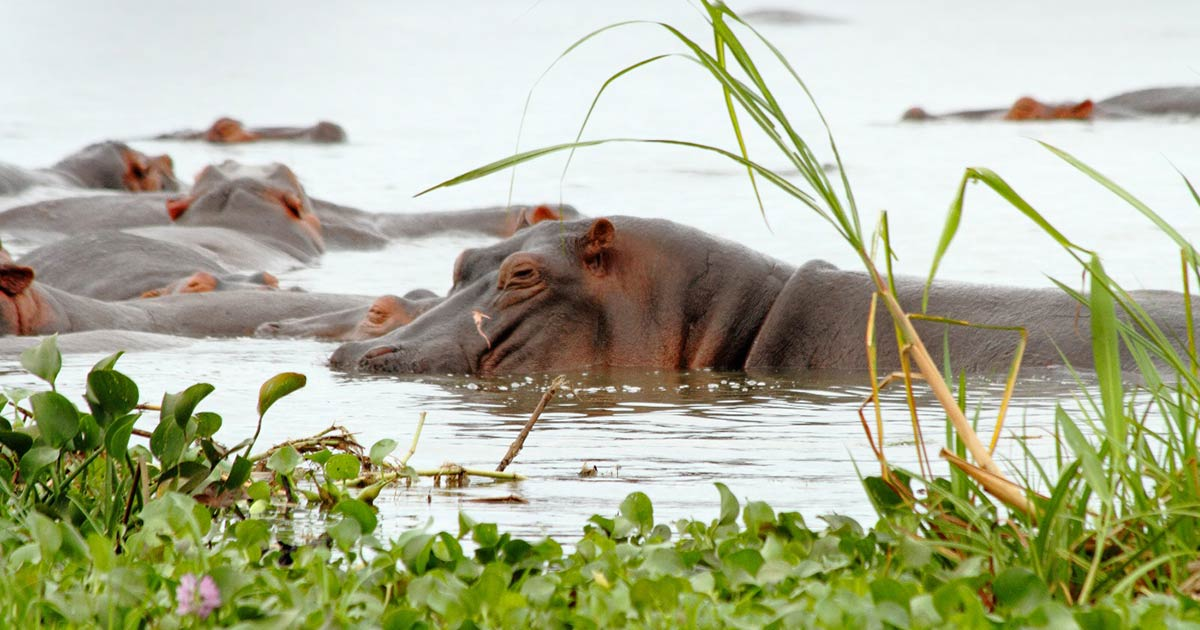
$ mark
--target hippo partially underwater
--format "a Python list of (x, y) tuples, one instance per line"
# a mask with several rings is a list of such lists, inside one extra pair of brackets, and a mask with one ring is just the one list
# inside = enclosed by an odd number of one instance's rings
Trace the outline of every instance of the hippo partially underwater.
[(1157, 115), (1200, 116), (1200, 86), (1174, 87), (1152, 88), (1123, 93), (1095, 102), (1090, 99), (1080, 101), (1057, 103), (1045, 103), (1028, 96), (1019, 98), (1011, 107), (960, 111), (941, 114), (931, 114), (919, 107), (909, 108), (901, 118), (910, 121), (939, 120), (1005, 120), (1014, 121), (1059, 120), (1123, 119)]
[(161, 134), (151, 138), (157, 140), (202, 140), (212, 143), (225, 144), (253, 142), (267, 140), (294, 140), (318, 143), (342, 143), (346, 141), (346, 133), (342, 126), (328, 121), (321, 121), (309, 127), (261, 127), (247, 128), (241, 121), (228, 117), (220, 117), (206, 130), (185, 130)]
[(15, 194), (36, 185), (86, 189), (104, 189), (137, 192), (173, 191), (179, 189), (179, 183), (175, 177), (171, 157), (164, 155), (151, 157), (133, 149), (124, 143), (108, 141), (90, 145), (66, 157), (50, 167), (31, 169), (0, 163), (0, 195)]
[[(816, 369), (859, 370), (866, 369), (865, 334), (873, 285), (866, 274), (840, 270), (818, 260), (797, 268), (747, 248), (669, 221), (618, 216), (535, 226), (493, 246), (464, 251), (456, 261), (451, 292), (410, 323), (376, 340), (345, 343), (330, 358), (334, 368), (372, 372), (496, 375), (610, 366), (676, 369)], [(932, 286), (929, 313), (986, 325), (1026, 326), (1029, 334), (1024, 366), (1088, 365), (1091, 354), (1087, 309), (1057, 289), (1026, 289), (943, 282)], [(915, 326), (933, 357), (943, 357), (943, 339), (948, 340), (954, 369), (985, 371), (1005, 369), (1013, 357), (1019, 336), (1011, 331), (966, 328), (916, 320)], [(1186, 326), (1181, 294), (1142, 290), (1133, 294), (1168, 335), (1183, 336)], [(893, 327), (881, 307), (875, 324), (880, 369), (895, 369), (899, 363)], [(898, 278), (896, 295), (904, 309), (919, 310), (923, 282)]]

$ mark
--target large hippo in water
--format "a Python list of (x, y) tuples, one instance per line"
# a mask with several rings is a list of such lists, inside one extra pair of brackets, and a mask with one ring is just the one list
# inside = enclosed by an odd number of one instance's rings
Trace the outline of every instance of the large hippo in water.
[(232, 272), (212, 253), (203, 249), (116, 231), (101, 231), (70, 237), (38, 248), (21, 257), (17, 263), (36, 269), (38, 282), (76, 295), (111, 301), (176, 294), (224, 290), (270, 289), (278, 288), (278, 280), (268, 272), (241, 274)]
[(999, 108), (961, 111), (942, 114), (931, 114), (919, 107), (909, 108), (901, 119), (913, 121), (954, 119), (961, 120), (1006, 120), (1013, 121), (1119, 119), (1158, 115), (1200, 116), (1200, 86), (1180, 87), (1152, 88), (1128, 92), (1094, 102), (1090, 99), (1059, 103), (1045, 103), (1028, 96), (1021, 97), (1008, 108)]
[(137, 192), (173, 191), (179, 188), (170, 157), (165, 155), (150, 157), (119, 142), (108, 141), (90, 145), (47, 168), (31, 169), (0, 163), (0, 195), (15, 194), (32, 186), (39, 185), (89, 189), (104, 189)]
[(192, 336), (249, 336), (263, 323), (290, 317), (302, 317), (334, 312), (369, 303), (371, 299), (360, 296), (274, 291), (236, 291), (175, 295), (155, 299), (124, 302), (108, 302), (76, 295), (36, 282), (34, 269), (13, 263), (7, 253), (0, 249), (0, 335), (38, 335), (95, 330), (124, 330)]
[[(70, 234), (176, 225), (217, 227), (238, 230), (282, 248), (299, 261), (311, 260), (327, 247), (338, 249), (382, 248), (394, 239), (425, 237), (436, 233), (466, 232), (505, 237), (539, 221), (577, 218), (580, 214), (571, 206), (543, 205), (481, 208), (457, 211), (410, 213), (374, 213), (309, 197), (292, 170), (281, 164), (254, 166), (228, 161), (202, 169), (190, 191), (177, 197), (163, 194), (109, 195), (43, 201), (13, 208), (0, 214), (0, 234), (19, 234), (41, 243)], [(152, 230), (156, 237), (176, 237), (177, 233)]]
[[(335, 368), (376, 372), (495, 375), (612, 366), (667, 368), (863, 370), (867, 367), (864, 340), (873, 285), (865, 273), (843, 271), (819, 260), (797, 268), (744, 247), (665, 220), (615, 217), (536, 226), (494, 246), (463, 251), (455, 264), (452, 289), (445, 299), (410, 323), (376, 340), (343, 344), (330, 360)], [(1024, 326), (1030, 332), (1023, 365), (1087, 364), (1091, 354), (1086, 308), (1059, 290), (997, 287), (946, 282), (935, 284), (930, 296), (929, 313), (979, 324)], [(947, 339), (954, 368), (975, 371), (1003, 370), (1011, 360), (1019, 337), (1012, 331), (971, 329), (917, 320), (916, 327), (933, 356), (941, 357)], [(1133, 293), (1169, 335), (1186, 331), (1181, 294), (1145, 291)], [(893, 327), (881, 307), (875, 325), (881, 370), (899, 366)], [(923, 282), (915, 279), (898, 279), (898, 299), (906, 309), (919, 310)]]
[(338, 124), (326, 121), (321, 121), (309, 127), (261, 127), (247, 128), (241, 121), (228, 117), (221, 117), (207, 129), (202, 131), (186, 130), (162, 134), (154, 137), (155, 140), (202, 140), (213, 143), (226, 144), (252, 142), (266, 140), (297, 140), (318, 143), (344, 143), (347, 138), (345, 130)]

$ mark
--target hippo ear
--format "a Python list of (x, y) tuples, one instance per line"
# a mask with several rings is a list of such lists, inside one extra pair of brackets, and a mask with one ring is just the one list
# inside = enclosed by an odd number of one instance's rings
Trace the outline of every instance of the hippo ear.
[(581, 261), (588, 270), (597, 275), (604, 275), (610, 263), (611, 251), (615, 236), (615, 229), (612, 223), (606, 218), (600, 218), (595, 220), (588, 230), (587, 234), (582, 237), (580, 243), (580, 251)]
[(561, 213), (552, 207), (545, 205), (540, 205), (534, 208), (526, 210), (525, 220), (528, 225), (534, 225), (540, 222), (550, 220), (558, 221), (562, 219)]
[(34, 272), (32, 268), (26, 266), (12, 265), (5, 265), (0, 268), (0, 291), (9, 296), (16, 296), (28, 288), (34, 279)]
[(166, 209), (171, 221), (176, 221), (188, 210), (193, 200), (191, 196), (185, 196), (172, 199), (168, 199), (166, 203)]

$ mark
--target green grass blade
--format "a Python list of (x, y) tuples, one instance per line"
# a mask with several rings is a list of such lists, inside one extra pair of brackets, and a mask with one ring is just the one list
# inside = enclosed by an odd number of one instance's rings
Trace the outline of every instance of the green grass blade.
[(1122, 453), (1125, 447), (1126, 429), (1123, 407), (1124, 392), (1121, 377), (1121, 362), (1117, 320), (1113, 296), (1109, 291), (1102, 265), (1098, 258), (1093, 256), (1089, 264), (1092, 279), (1089, 296), (1090, 321), (1094, 366), (1099, 383), (1105, 425), (1107, 430), (1106, 439), (1116, 453)]

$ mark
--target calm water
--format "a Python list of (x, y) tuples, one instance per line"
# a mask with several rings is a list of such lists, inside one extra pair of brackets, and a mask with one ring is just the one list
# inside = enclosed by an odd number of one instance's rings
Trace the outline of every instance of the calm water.
[[(218, 159), (288, 162), (316, 196), (380, 211), (415, 212), (503, 203), (509, 179), (498, 177), (416, 199), (412, 193), (513, 150), (526, 93), (549, 63), (576, 38), (607, 23), (634, 18), (678, 22), (707, 43), (698, 11), (684, 2), (521, 2), (358, 3), (350, 6), (311, 2), (205, 3), (24, 3), (8, 7), (0, 29), (0, 50), (9, 60), (0, 97), (0, 160), (31, 166), (48, 164), (94, 139), (141, 137), (234, 115), (252, 124), (300, 124), (327, 117), (346, 126), (352, 142), (336, 147), (272, 144), (228, 148), (169, 142), (134, 143), (147, 152), (169, 152), (185, 176)], [(991, 166), (1076, 242), (1103, 252), (1111, 272), (1131, 288), (1172, 288), (1177, 282), (1177, 259), (1165, 238), (1112, 197), (1032, 142), (1035, 137), (1067, 149), (1123, 183), (1190, 237), (1200, 236), (1200, 213), (1171, 165), (1200, 179), (1200, 123), (1164, 120), (1068, 124), (896, 124), (901, 111), (914, 104), (933, 111), (1005, 105), (1024, 94), (1053, 99), (1101, 98), (1130, 88), (1200, 83), (1200, 4), (1184, 0), (1140, 4), (1084, 1), (1006, 3), (1001, 11), (945, 1), (910, 7), (874, 0), (828, 7), (839, 23), (762, 27), (808, 81), (833, 125), (866, 222), (889, 210), (902, 273), (925, 273), (949, 202), (966, 165)], [(526, 534), (576, 532), (588, 514), (614, 511), (621, 497), (637, 488), (651, 495), (662, 518), (716, 514), (715, 480), (726, 481), (736, 493), (813, 516), (834, 510), (869, 520), (870, 509), (857, 483), (854, 461), (873, 470), (857, 415), (867, 382), (841, 375), (621, 373), (568, 375), (577, 393), (554, 401), (512, 469), (531, 477), (521, 485), (398, 491), (379, 501), (390, 531), (427, 521), (450, 528), (459, 509)], [(255, 395), (261, 381), (280, 370), (304, 371), (310, 385), (272, 409), (261, 440), (268, 444), (343, 423), (366, 444), (388, 436), (407, 446), (419, 411), (430, 415), (413, 464), (494, 467), (532, 408), (549, 377), (480, 381), (347, 377), (324, 366), (333, 344), (304, 341), (204, 340), (182, 350), (129, 355), (121, 363), (150, 401), (202, 379), (218, 386), (205, 407), (226, 416), (221, 438), (233, 443), (252, 431)], [(564, 199), (589, 214), (619, 213), (677, 219), (797, 263), (819, 257), (850, 267), (855, 260), (826, 225), (776, 195), (767, 195), (770, 229), (760, 219), (747, 183), (736, 167), (711, 156), (625, 144), (580, 153), (564, 180), (557, 160), (521, 167), (513, 195), (519, 202)], [(719, 91), (690, 63), (674, 59), (650, 66), (609, 90), (586, 135), (688, 138), (730, 146)], [(987, 191), (976, 187), (942, 277), (1003, 284), (1048, 285), (1047, 275), (1078, 283), (1071, 261)], [(660, 28), (636, 25), (582, 47), (543, 80), (532, 98), (522, 148), (572, 139), (595, 91), (610, 74), (646, 56), (679, 49)], [(330, 252), (318, 266), (282, 274), (283, 282), (317, 290), (381, 294), (421, 287), (445, 291), (454, 255), (481, 240), (444, 236), (367, 253)], [(1053, 450), (1045, 429), (1067, 377), (1044, 373), (1022, 383), (1011, 432), (1029, 437), (1038, 453)], [(892, 397), (885, 437), (897, 462), (915, 464), (907, 416)], [(971, 398), (985, 427), (995, 415), (997, 384), (981, 378)], [(68, 356), (62, 378), (65, 391), (79, 391), (94, 356)], [(817, 130), (797, 90), (779, 89), (809, 133)], [(2, 361), (0, 386), (31, 386), (14, 361)], [(530, 501), (523, 505), (463, 504), (463, 500), (514, 493)], [(937, 413), (923, 418), (931, 452), (943, 438)], [(598, 466), (600, 477), (578, 478), (583, 462)], [(61, 191), (36, 190), (4, 206)], [(825, 11), (815, 2), (797, 9)]]

